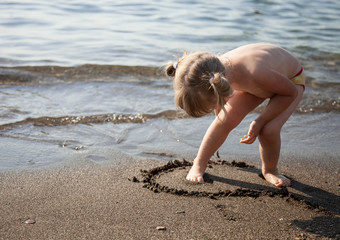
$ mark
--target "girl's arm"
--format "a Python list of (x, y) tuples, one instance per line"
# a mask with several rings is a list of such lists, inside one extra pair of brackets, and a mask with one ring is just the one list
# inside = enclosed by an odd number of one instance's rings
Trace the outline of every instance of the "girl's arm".
[(226, 107), (227, 116), (226, 117), (224, 111), (220, 111), (219, 115), (215, 119), (210, 126), (207, 131), (203, 139), (197, 156), (195, 160), (202, 166), (200, 167), (205, 169), (211, 157), (218, 149), (223, 143), (232, 129), (234, 129), (242, 120), (245, 116), (263, 102), (263, 99), (257, 97), (248, 93), (244, 92), (234, 91), (233, 95), (228, 101), (225, 107)]

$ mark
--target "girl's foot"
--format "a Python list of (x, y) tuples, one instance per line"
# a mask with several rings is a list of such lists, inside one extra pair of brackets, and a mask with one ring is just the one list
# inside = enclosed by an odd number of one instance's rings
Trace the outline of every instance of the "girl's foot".
[(195, 164), (191, 167), (191, 168), (189, 172), (186, 177), (187, 180), (193, 182), (195, 182), (204, 183), (203, 174), (204, 176), (205, 168), (203, 171), (201, 167)]
[(287, 187), (291, 186), (291, 181), (283, 175), (279, 174), (278, 171), (273, 171), (275, 172), (271, 172), (263, 173), (263, 178), (264, 176), (265, 180), (274, 185), (277, 187)]

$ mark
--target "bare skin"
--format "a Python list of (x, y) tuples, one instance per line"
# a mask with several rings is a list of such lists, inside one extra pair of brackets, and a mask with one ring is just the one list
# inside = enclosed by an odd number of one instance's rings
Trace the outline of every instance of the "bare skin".
[(197, 182), (204, 182), (203, 176), (210, 158), (224, 142), (228, 136), (231, 130), (235, 128), (243, 119), (246, 115), (254, 109), (266, 99), (270, 99), (265, 109), (251, 124), (249, 128), (248, 134), (241, 138), (240, 143), (251, 144), (258, 138), (260, 142), (259, 146), (262, 163), (262, 173), (265, 179), (272, 184), (278, 187), (290, 186), (290, 180), (278, 172), (277, 168), (280, 152), (281, 142), (280, 135), (281, 129), (284, 124), (292, 114), (301, 100), (304, 91), (302, 86), (293, 84), (290, 79), (301, 69), (301, 65), (296, 58), (286, 51), (276, 46), (264, 43), (247, 45), (225, 53), (220, 59), (226, 68), (226, 76), (229, 80), (234, 93), (225, 106), (227, 114), (226, 119), (224, 111), (220, 111), (217, 118), (212, 122), (203, 139), (196, 158), (186, 178), (187, 180)]

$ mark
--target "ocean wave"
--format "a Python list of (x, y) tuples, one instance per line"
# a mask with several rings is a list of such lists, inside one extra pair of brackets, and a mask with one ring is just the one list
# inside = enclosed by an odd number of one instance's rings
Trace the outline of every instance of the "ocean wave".
[[(164, 70), (165, 66), (154, 67), (146, 66), (111, 65), (104, 65), (87, 64), (72, 67), (60, 66), (20, 66), (12, 67), (0, 66), (0, 84), (7, 85), (34, 85), (51, 84), (61, 82), (71, 83), (76, 82), (107, 81), (122, 81), (126, 82), (133, 81), (170, 81), (172, 80), (165, 75)], [(319, 63), (315, 63), (311, 64), (311, 61), (315, 61), (311, 55), (309, 60), (302, 60), (303, 65), (307, 75), (306, 81), (306, 85), (313, 88), (328, 87), (334, 87), (338, 88), (340, 83), (338, 77), (340, 60), (339, 55), (333, 53), (333, 57), (324, 58), (318, 59)], [(327, 72), (327, 74), (323, 74), (323, 72)]]
[(166, 78), (162, 67), (131, 66), (117, 65), (100, 65), (87, 64), (73, 67), (51, 66), (28, 66), (6, 67), (0, 67), (0, 83), (8, 85), (18, 85), (41, 84), (48, 84), (58, 82), (75, 82), (82, 81), (80, 82), (95, 81), (109, 81), (122, 80), (126, 81), (139, 80), (165, 80)]
[(11, 123), (7, 123), (0, 126), (0, 130), (2, 131), (19, 127), (25, 125), (30, 124), (36, 126), (59, 126), (64, 125), (87, 124), (98, 124), (111, 123), (115, 124), (130, 123), (144, 123), (151, 119), (159, 118), (172, 119), (184, 118), (189, 117), (182, 112), (173, 110), (168, 110), (159, 113), (153, 114), (116, 114), (112, 113), (108, 114), (102, 114), (86, 116), (73, 116), (51, 117), (46, 117), (48, 116), (33, 118), (29, 118), (19, 121)]
[[(142, 124), (152, 119), (162, 118), (170, 120), (186, 118), (190, 118), (185, 112), (178, 110), (168, 110), (153, 114), (145, 114), (141, 113), (135, 114), (118, 114), (114, 113), (90, 115), (52, 117), (46, 116), (33, 118), (29, 118), (19, 121), (0, 125), (0, 132), (30, 124), (36, 126), (60, 126), (65, 125), (88, 124), (86, 125), (95, 124), (106, 124), (104, 123), (120, 124), (129, 123)], [(310, 100), (312, 99), (304, 99), (297, 108), (295, 112), (298, 114), (319, 113), (328, 112), (340, 112), (340, 98), (331, 100), (327, 99)], [(266, 106), (263, 104), (255, 109), (252, 113), (261, 113)]]

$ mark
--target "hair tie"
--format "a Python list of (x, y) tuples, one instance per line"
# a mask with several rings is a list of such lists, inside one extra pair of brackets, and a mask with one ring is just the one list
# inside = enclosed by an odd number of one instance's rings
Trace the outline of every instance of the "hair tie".
[(178, 64), (177, 60), (174, 64), (173, 62), (173, 68), (176, 69)]
[(212, 77), (209, 79), (209, 82), (212, 86), (214, 78), (215, 77)]

